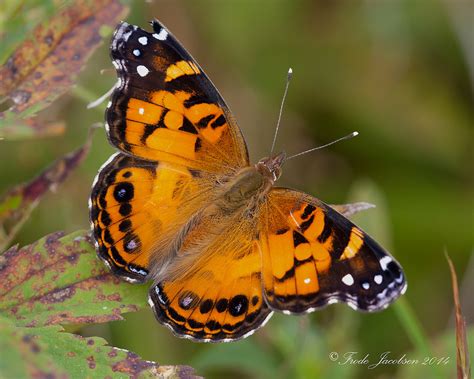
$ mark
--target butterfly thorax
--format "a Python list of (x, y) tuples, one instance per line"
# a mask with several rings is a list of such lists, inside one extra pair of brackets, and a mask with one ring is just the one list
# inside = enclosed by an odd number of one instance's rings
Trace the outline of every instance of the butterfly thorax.
[(234, 212), (244, 207), (247, 208), (255, 206), (268, 193), (275, 182), (281, 174), (281, 166), (286, 153), (281, 153), (276, 156), (262, 159), (256, 165), (244, 168), (237, 172), (235, 176), (226, 183), (216, 205), (227, 212)]

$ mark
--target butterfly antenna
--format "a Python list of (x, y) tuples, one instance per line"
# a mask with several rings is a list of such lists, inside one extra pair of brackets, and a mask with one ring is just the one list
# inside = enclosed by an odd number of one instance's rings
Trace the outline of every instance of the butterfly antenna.
[(357, 136), (359, 134), (356, 130), (350, 134), (331, 142), (324, 145), (313, 148), (299, 153), (286, 158), (285, 161), (289, 160), (302, 155), (321, 149), (337, 143), (341, 141), (350, 139)]
[(287, 75), (286, 85), (285, 88), (284, 93), (281, 104), (275, 132), (273, 141), (271, 149), (270, 155), (271, 157), (274, 150), (280, 123), (282, 114), (283, 108), (291, 79), (292, 77), (293, 72), (292, 68), (289, 68)]

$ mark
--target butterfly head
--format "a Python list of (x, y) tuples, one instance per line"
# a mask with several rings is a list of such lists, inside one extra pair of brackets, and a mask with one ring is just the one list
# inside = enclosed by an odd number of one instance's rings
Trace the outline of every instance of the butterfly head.
[(256, 165), (257, 170), (266, 177), (273, 183), (278, 180), (281, 175), (282, 171), (282, 166), (285, 161), (286, 157), (286, 153), (284, 152), (279, 153), (279, 154), (261, 159)]

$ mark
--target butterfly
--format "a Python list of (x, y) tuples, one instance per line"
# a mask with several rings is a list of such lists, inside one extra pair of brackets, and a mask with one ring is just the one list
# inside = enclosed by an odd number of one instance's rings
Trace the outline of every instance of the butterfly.
[(341, 301), (358, 310), (373, 311), (384, 309), (406, 290), (406, 281), (401, 265), (368, 235), (332, 207), (304, 192), (273, 186), (280, 176), (285, 154), (281, 153), (264, 158), (254, 165), (250, 164), (245, 140), (229, 108), (202, 69), (171, 33), (159, 21), (153, 20), (151, 33), (125, 22), (118, 25), (111, 42), (111, 57), (119, 77), (106, 111), (106, 129), (109, 142), (119, 150), (101, 168), (94, 181), (90, 199), (90, 220), (98, 255), (116, 275), (134, 283), (153, 282), (149, 292), (149, 302), (159, 322), (167, 326), (178, 336), (206, 342), (231, 341), (246, 337), (265, 324), (274, 311), (290, 314), (304, 314)]

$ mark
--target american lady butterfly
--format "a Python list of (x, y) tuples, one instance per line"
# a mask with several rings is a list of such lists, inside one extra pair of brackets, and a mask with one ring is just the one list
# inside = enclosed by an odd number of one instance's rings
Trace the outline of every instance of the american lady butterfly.
[(344, 302), (356, 310), (377, 311), (386, 307), (406, 290), (406, 282), (400, 265), (370, 237), (332, 207), (305, 193), (275, 186), (285, 159), (284, 153), (262, 159), (256, 165), (250, 165), (245, 140), (225, 102), (198, 64), (165, 27), (155, 20), (152, 33), (124, 22), (117, 27), (111, 42), (111, 56), (119, 78), (106, 111), (106, 130), (110, 143), (119, 149), (101, 168), (94, 182), (90, 202), (90, 218), (98, 253), (114, 273), (131, 282), (153, 282), (148, 299), (159, 321), (169, 327), (176, 335), (199, 341), (230, 341), (248, 336), (265, 323), (275, 311), (291, 314), (308, 313), (335, 302)]

